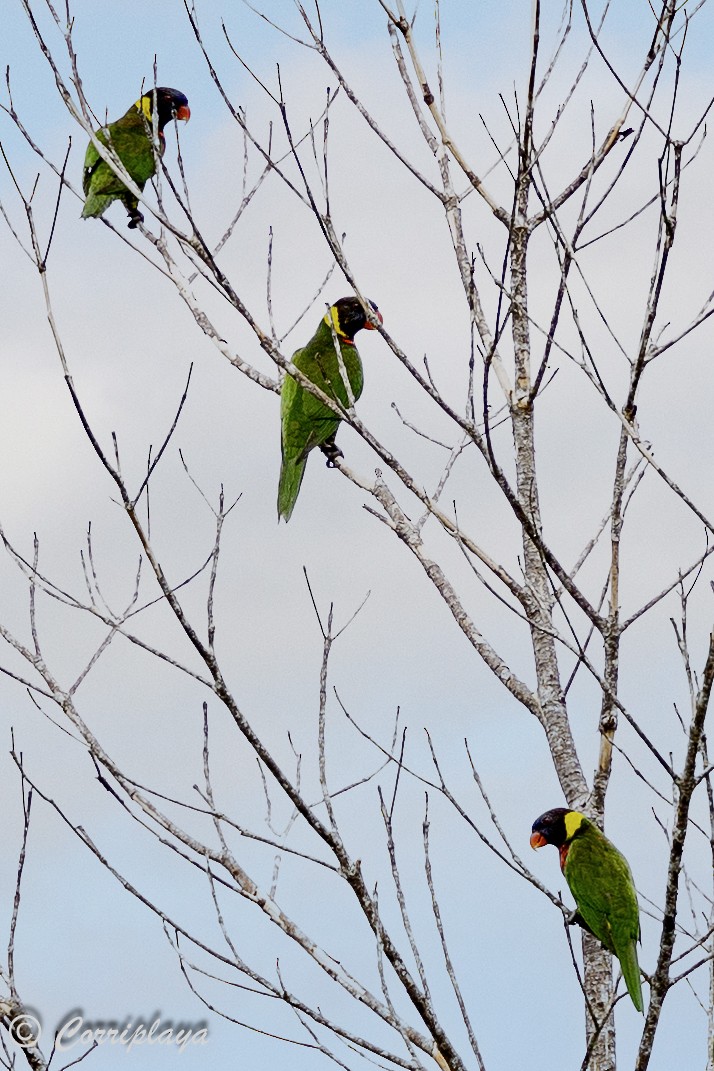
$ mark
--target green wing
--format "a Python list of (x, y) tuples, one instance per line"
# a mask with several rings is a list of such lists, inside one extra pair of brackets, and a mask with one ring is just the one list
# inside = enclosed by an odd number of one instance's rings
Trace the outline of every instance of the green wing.
[[(133, 106), (122, 118), (95, 133), (98, 139), (104, 145), (110, 144), (139, 188), (143, 190), (144, 185), (155, 172), (155, 160), (151, 140), (147, 132), (142, 115)], [(111, 168), (100, 156), (94, 144), (90, 141), (85, 156), (82, 187), (87, 198), (82, 213), (83, 218), (101, 216), (112, 201), (120, 198), (131, 209), (136, 209), (137, 202)]]
[(588, 823), (588, 828), (573, 840), (566, 857), (565, 876), (584, 922), (607, 950), (618, 957), (629, 994), (638, 1011), (643, 1012), (643, 1001), (636, 945), (640, 936), (639, 911), (634, 883), (627, 861), (614, 845), (594, 826)]
[[(281, 431), (282, 461), (278, 494), (278, 516), (289, 520), (296, 502), (304, 473), (307, 456), (312, 449), (333, 441), (341, 420), (325, 405), (290, 376), (286, 376), (281, 393)], [(344, 405), (348, 406), (348, 395), (342, 378), (330, 328), (323, 321), (308, 345), (293, 355), (293, 364), (326, 394), (337, 399)], [(356, 346), (340, 343), (341, 354), (354, 399), (359, 397), (363, 388), (363, 372)]]

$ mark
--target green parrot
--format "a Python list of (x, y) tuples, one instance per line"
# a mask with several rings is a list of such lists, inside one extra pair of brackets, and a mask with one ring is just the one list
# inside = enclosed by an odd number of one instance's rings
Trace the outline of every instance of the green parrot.
[[(190, 113), (187, 99), (183, 93), (167, 87), (159, 87), (148, 92), (135, 102), (121, 118), (96, 132), (99, 141), (113, 149), (140, 190), (156, 171), (155, 147), (153, 143), (153, 102), (157, 101), (158, 153), (162, 156), (165, 150), (164, 126), (173, 119), (188, 121)], [(84, 156), (83, 189), (86, 197), (82, 218), (100, 217), (114, 200), (122, 200), (130, 216), (129, 228), (135, 228), (144, 218), (138, 209), (138, 202), (98, 152), (91, 141)]]
[(633, 878), (626, 859), (608, 838), (581, 812), (556, 807), (542, 815), (533, 823), (530, 845), (536, 849), (550, 843), (559, 849), (561, 869), (577, 904), (576, 920), (582, 922), (609, 952), (617, 956), (630, 997), (637, 1010), (643, 1013), (643, 999), (636, 945), (640, 938), (639, 910)]
[[(283, 381), (281, 396), (281, 435), (282, 459), (278, 495), (278, 518), (290, 519), (298, 496), (309, 451), (318, 446), (327, 457), (329, 464), (342, 454), (334, 441), (341, 418), (288, 374)], [(327, 395), (334, 398), (346, 407), (350, 404), (337, 357), (335, 336), (337, 340), (354, 401), (360, 397), (363, 387), (363, 367), (353, 338), (360, 329), (374, 329), (356, 296), (340, 299), (328, 309), (315, 333), (306, 346), (293, 354), (292, 361), (297, 368)], [(383, 318), (374, 303), (369, 302), (380, 324)]]

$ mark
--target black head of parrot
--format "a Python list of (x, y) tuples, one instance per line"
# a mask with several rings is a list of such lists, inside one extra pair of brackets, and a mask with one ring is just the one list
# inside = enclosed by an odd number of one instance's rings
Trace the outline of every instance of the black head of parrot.
[[(335, 311), (339, 332), (352, 341), (356, 333), (362, 329), (373, 329), (373, 325), (368, 320), (360, 302), (356, 297), (351, 296), (338, 299), (331, 308)], [(382, 316), (374, 302), (368, 301), (371, 307), (380, 323), (384, 322)]]
[(533, 824), (530, 844), (532, 848), (539, 848), (549, 844), (561, 848), (569, 838), (564, 817), (571, 812), (567, 808), (558, 807), (550, 810), (541, 815)]
[(158, 87), (144, 94), (138, 103), (150, 122), (153, 115), (153, 105), (156, 100), (158, 123), (158, 131), (162, 132), (167, 123), (175, 119), (188, 121), (190, 117), (190, 110), (186, 96), (180, 91), (166, 87)]

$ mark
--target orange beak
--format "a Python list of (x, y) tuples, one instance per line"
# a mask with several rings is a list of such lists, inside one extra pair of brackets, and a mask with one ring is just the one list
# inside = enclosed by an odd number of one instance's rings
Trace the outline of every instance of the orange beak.
[[(383, 324), (383, 317), (380, 311), (372, 309), (373, 313), (379, 321), (380, 325)], [(375, 328), (373, 324), (368, 321), (365, 325), (365, 329), (370, 330), (374, 330)]]
[(187, 121), (190, 119), (190, 109), (188, 105), (183, 105), (176, 111), (175, 116), (176, 120), (180, 120)]
[(548, 842), (546, 840), (541, 834), (537, 832), (532, 832), (530, 839), (530, 845), (533, 849), (537, 849), (547, 845)]

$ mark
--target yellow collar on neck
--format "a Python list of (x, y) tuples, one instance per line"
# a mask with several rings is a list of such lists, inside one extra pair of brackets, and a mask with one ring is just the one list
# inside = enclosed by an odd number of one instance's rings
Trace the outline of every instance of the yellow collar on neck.
[(569, 811), (564, 817), (564, 821), (566, 832), (566, 837), (569, 842), (576, 833), (580, 828), (585, 820), (585, 815), (577, 811)]
[(331, 306), (323, 319), (327, 326), (333, 328), (338, 336), (343, 339), (350, 341), (345, 333), (340, 326), (338, 312), (336, 306)]
[(151, 100), (150, 96), (145, 95), (135, 102), (135, 106), (138, 111), (142, 112), (148, 123), (152, 123)]

